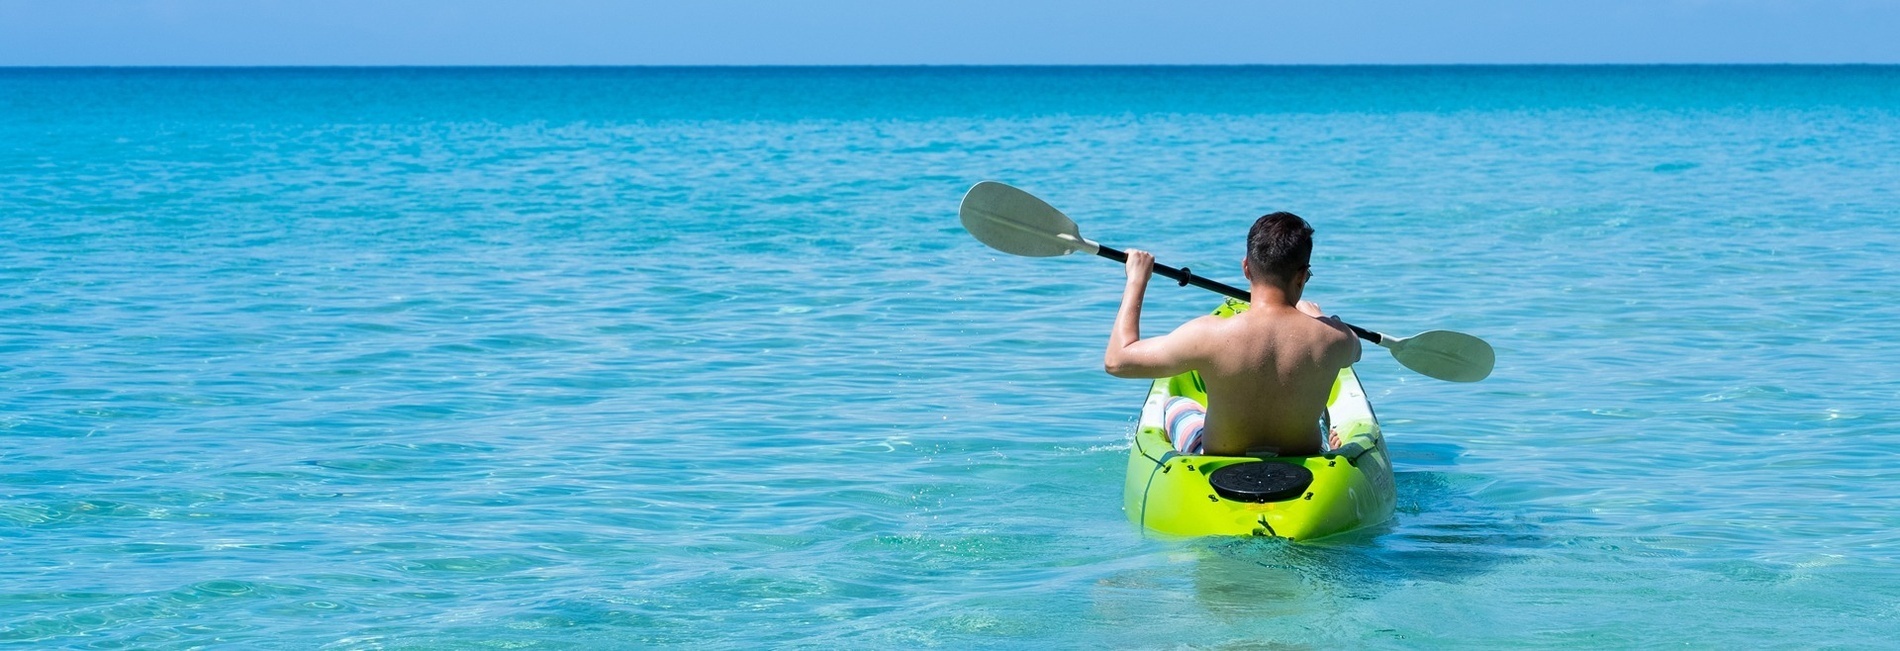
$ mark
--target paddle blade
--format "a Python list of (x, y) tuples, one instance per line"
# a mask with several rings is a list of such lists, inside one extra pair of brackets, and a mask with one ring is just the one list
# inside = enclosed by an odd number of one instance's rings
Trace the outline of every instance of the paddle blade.
[(1452, 331), (1434, 330), (1386, 344), (1397, 361), (1409, 369), (1432, 378), (1456, 382), (1476, 382), (1489, 376), (1494, 367), (1495, 355), (1491, 345), (1474, 336)]
[(961, 223), (976, 239), (995, 249), (1016, 255), (1034, 257), (1058, 256), (1081, 251), (1093, 253), (1097, 245), (1081, 238), (1076, 223), (1042, 200), (1026, 192), (1000, 182), (984, 181), (976, 184), (966, 193), (959, 210)]

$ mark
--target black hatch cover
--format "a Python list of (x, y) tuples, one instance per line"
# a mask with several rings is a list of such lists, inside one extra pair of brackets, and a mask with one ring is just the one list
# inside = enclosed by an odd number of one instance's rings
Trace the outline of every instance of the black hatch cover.
[(1236, 463), (1216, 469), (1209, 477), (1210, 483), (1218, 495), (1229, 500), (1260, 503), (1281, 501), (1295, 498), (1304, 493), (1313, 480), (1312, 472), (1300, 465), (1274, 461)]

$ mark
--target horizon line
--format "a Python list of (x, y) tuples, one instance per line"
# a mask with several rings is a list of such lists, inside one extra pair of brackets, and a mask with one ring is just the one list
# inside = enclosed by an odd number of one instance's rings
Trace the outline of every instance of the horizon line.
[(1599, 62), (1588, 63), (1568, 62), (1453, 62), (1445, 63), (871, 63), (834, 64), (814, 63), (622, 64), (618, 63), (600, 64), (39, 64), (0, 64), (0, 69), (380, 69), (435, 69), (476, 68), (499, 69), (559, 68), (856, 68), (1398, 68), (1473, 67), (1507, 68), (1517, 67), (1900, 67), (1900, 62)]

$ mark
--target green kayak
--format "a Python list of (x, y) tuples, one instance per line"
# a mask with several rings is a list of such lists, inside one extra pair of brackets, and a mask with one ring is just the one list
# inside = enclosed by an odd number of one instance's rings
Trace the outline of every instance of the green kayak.
[[(1237, 457), (1180, 454), (1172, 446), (1163, 427), (1163, 409), (1170, 397), (1183, 396), (1207, 404), (1201, 377), (1195, 371), (1154, 381), (1144, 406), (1130, 452), (1125, 481), (1124, 507), (1131, 521), (1156, 532), (1184, 536), (1235, 535), (1275, 536), (1298, 541), (1317, 539), (1384, 522), (1391, 517), (1396, 499), (1393, 474), (1379, 424), (1352, 367), (1340, 370), (1327, 405), (1327, 452), (1307, 457)], [(1245, 303), (1230, 299), (1214, 313), (1228, 317), (1247, 308)]]

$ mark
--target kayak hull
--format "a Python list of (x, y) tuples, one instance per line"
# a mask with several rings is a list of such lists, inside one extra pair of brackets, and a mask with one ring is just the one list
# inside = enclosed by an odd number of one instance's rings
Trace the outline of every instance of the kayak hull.
[[(1350, 367), (1340, 371), (1328, 401), (1327, 453), (1308, 457), (1235, 457), (1176, 453), (1164, 430), (1162, 411), (1169, 397), (1182, 396), (1207, 404), (1203, 384), (1195, 371), (1155, 381), (1145, 402), (1131, 447), (1124, 488), (1124, 507), (1131, 521), (1154, 532), (1183, 536), (1251, 535), (1280, 537), (1298, 541), (1317, 539), (1381, 523), (1391, 518), (1396, 500), (1392, 469), (1380, 427), (1355, 373)], [(1260, 503), (1231, 500), (1215, 491), (1208, 476), (1225, 466), (1265, 460), (1304, 466), (1313, 476), (1305, 491), (1280, 501)], [(1215, 313), (1226, 317), (1245, 309), (1246, 304), (1231, 300)]]

